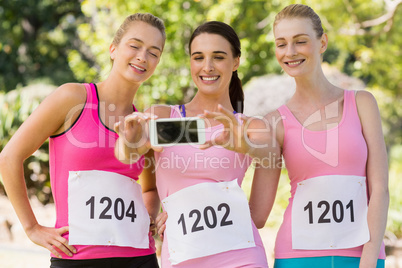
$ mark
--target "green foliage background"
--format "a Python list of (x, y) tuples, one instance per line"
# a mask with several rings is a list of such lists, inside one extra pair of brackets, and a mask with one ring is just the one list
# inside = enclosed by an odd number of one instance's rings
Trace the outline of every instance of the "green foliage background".
[[(49, 92), (47, 85), (57, 86), (66, 82), (96, 82), (106, 77), (110, 69), (109, 47), (115, 31), (127, 15), (137, 12), (149, 12), (163, 19), (166, 25), (167, 42), (161, 61), (153, 77), (142, 86), (136, 97), (135, 104), (141, 110), (155, 103), (177, 104), (189, 101), (197, 90), (190, 78), (187, 44), (192, 31), (200, 24), (208, 20), (219, 20), (230, 24), (237, 32), (241, 39), (242, 53), (239, 75), (245, 85), (252, 77), (281, 72), (275, 58), (272, 25), (275, 14), (288, 4), (299, 3), (310, 5), (320, 15), (330, 41), (329, 48), (324, 56), (324, 60), (351, 76), (362, 79), (377, 98), (383, 118), (383, 128), (391, 161), (390, 168), (392, 191), (402, 188), (396, 178), (401, 174), (402, 112), (401, 98), (402, 88), (402, 28), (397, 26), (402, 24), (402, 0), (335, 0), (331, 1), (309, 0), (304, 1), (274, 0), (261, 1), (243, 0), (138, 0), (134, 1), (114, 0), (100, 0), (66, 1), (61, 0), (0, 0), (0, 151), (18, 127)], [(26, 161), (26, 180), (31, 194), (37, 195), (43, 203), (51, 201), (47, 168), (47, 148), (46, 143), (37, 153)], [(401, 234), (402, 217), (399, 211), (402, 199), (398, 193), (391, 192), (390, 228), (394, 233)], [(277, 204), (286, 204), (286, 198), (281, 198)], [(285, 192), (281, 186), (279, 193)]]

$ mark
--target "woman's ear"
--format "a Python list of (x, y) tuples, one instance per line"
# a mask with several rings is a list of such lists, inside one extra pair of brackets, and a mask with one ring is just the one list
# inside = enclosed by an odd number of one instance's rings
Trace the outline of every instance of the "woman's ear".
[(240, 62), (240, 57), (236, 57), (235, 59), (235, 63), (233, 67), (233, 72), (237, 70), (239, 66)]
[(326, 33), (323, 33), (323, 34), (320, 41), (321, 43), (320, 54), (323, 54), (326, 50), (328, 46), (328, 37)]
[(111, 44), (109, 48), (109, 51), (111, 60), (114, 60), (115, 59), (115, 55), (116, 47), (114, 44)]

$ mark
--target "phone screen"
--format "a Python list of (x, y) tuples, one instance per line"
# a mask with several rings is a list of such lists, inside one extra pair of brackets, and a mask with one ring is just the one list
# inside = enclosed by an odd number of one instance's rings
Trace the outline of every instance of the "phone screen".
[(159, 144), (183, 143), (198, 143), (197, 124), (197, 120), (191, 120), (189, 121), (176, 121), (156, 122), (156, 126), (157, 138)]

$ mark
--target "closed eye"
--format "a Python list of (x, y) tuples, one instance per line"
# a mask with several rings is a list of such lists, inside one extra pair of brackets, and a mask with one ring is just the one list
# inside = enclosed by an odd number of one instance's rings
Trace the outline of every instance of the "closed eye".
[(149, 53), (150, 55), (156, 58), (159, 56), (154, 53), (150, 52)]

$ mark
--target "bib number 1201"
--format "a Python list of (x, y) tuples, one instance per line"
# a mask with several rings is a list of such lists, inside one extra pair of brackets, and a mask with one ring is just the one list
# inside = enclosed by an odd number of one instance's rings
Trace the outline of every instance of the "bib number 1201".
[[(348, 204), (344, 208), (344, 204), (339, 200), (335, 200), (332, 205), (327, 201), (324, 200), (317, 203), (317, 208), (322, 209), (323, 207), (323, 211), (319, 218), (317, 223), (331, 223), (331, 218), (329, 214), (332, 209), (332, 218), (335, 222), (339, 223), (343, 221), (345, 216), (345, 212), (349, 210), (350, 214), (350, 221), (354, 223), (354, 213), (353, 200), (350, 200)], [(313, 209), (313, 202), (311, 201), (304, 207), (304, 211), (308, 211), (309, 217), (309, 224), (314, 224)]]
[[(203, 211), (203, 215), (200, 210), (196, 209), (190, 211), (189, 216), (191, 219), (194, 215), (196, 218), (191, 229), (191, 232), (195, 232), (204, 230), (204, 226), (200, 224), (201, 219), (204, 218), (205, 226), (211, 229), (215, 228), (218, 224), (217, 214), (215, 210), (212, 206), (207, 206)], [(224, 214), (220, 221), (220, 226), (232, 225), (233, 221), (228, 219), (230, 213), (230, 209), (229, 205), (225, 203), (221, 203), (216, 210), (220, 211), (224, 210)], [(187, 234), (187, 229), (185, 217), (183, 213), (182, 213), (177, 223), (182, 225), (183, 236)]]

